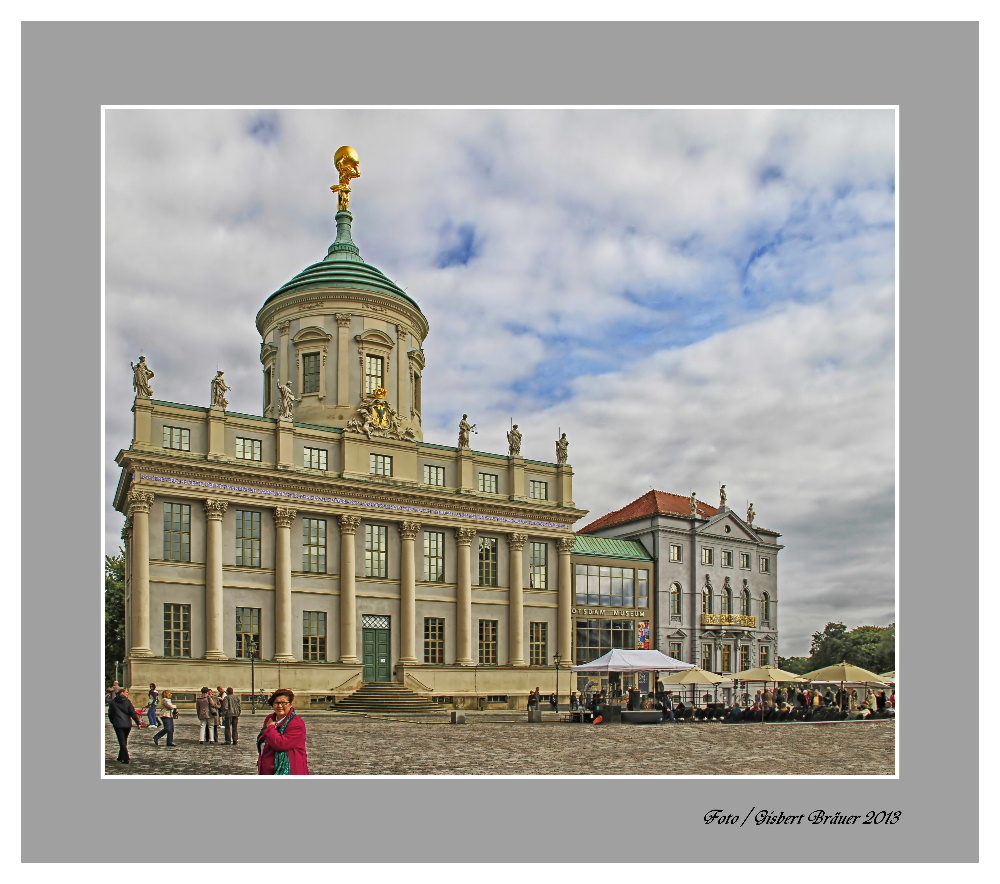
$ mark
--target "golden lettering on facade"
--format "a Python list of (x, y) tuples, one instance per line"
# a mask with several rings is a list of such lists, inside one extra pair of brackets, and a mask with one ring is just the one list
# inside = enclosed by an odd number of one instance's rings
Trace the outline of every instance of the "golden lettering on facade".
[(715, 625), (726, 626), (731, 625), (751, 627), (756, 627), (756, 617), (751, 615), (719, 614), (702, 614), (701, 619), (702, 625)]

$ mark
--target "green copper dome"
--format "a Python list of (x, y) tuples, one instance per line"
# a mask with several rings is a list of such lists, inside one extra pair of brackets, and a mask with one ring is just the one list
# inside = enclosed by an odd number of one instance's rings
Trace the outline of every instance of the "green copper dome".
[(374, 292), (402, 300), (419, 310), (419, 305), (378, 269), (366, 263), (361, 257), (358, 248), (351, 239), (351, 224), (353, 217), (349, 211), (341, 211), (336, 214), (337, 236), (325, 259), (306, 268), (275, 292), (265, 301), (265, 305), (281, 295), (301, 289), (322, 288), (355, 289)]

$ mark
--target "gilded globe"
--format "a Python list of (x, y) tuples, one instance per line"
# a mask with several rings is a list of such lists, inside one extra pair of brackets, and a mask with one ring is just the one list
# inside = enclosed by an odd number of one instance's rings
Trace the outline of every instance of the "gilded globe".
[(339, 167), (341, 163), (344, 159), (348, 159), (352, 164), (357, 165), (360, 161), (357, 151), (352, 146), (341, 146), (336, 152), (334, 158), (335, 166)]

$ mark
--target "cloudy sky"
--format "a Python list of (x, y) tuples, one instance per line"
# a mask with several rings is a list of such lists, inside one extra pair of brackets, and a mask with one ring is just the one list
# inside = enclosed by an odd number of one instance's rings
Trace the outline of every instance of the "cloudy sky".
[(217, 364), (231, 385), (231, 411), (261, 413), (259, 342), (253, 319), (266, 298), (299, 271), (323, 257), (335, 234), (332, 154), (343, 143), (357, 147), (363, 175), (353, 186), (354, 237), (363, 257), (407, 290), (430, 320), (424, 388), (424, 439), (453, 446), (463, 411), (480, 427), (475, 447), (503, 453), (510, 417), (521, 425), (525, 458), (552, 461), (557, 427), (568, 433), (577, 505), (591, 512), (580, 526), (654, 488), (717, 502), (721, 482), (739, 514), (753, 500), (759, 524), (783, 533), (780, 566), (781, 655), (806, 654), (811, 633), (835, 619), (852, 626), (894, 622), (895, 121), (891, 110), (121, 110), (106, 111), (106, 552), (117, 551), (122, 517), (110, 507), (119, 472), (112, 458), (131, 441), (131, 361), (144, 352), (155, 372), (155, 398), (204, 406)]

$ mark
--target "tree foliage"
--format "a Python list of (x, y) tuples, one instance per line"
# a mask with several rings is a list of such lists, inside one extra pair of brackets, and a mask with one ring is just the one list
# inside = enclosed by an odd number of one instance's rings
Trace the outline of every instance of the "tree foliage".
[(844, 623), (830, 621), (822, 631), (813, 634), (809, 657), (779, 658), (779, 667), (802, 674), (844, 661), (877, 673), (895, 670), (895, 624), (886, 627), (860, 626), (849, 631)]
[(115, 662), (125, 660), (125, 562), (124, 551), (120, 547), (118, 555), (105, 556), (105, 585), (104, 589), (105, 629), (105, 683), (110, 684), (114, 677)]

